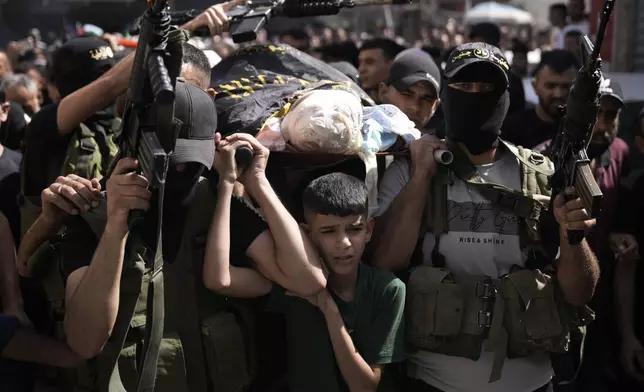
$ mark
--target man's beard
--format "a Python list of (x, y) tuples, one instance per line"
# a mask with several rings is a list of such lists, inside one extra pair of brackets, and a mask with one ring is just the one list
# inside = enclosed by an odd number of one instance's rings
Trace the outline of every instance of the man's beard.
[(539, 104), (542, 108), (549, 116), (553, 118), (557, 118), (559, 114), (559, 107), (565, 104), (565, 100), (561, 99), (552, 99), (546, 100), (539, 96)]

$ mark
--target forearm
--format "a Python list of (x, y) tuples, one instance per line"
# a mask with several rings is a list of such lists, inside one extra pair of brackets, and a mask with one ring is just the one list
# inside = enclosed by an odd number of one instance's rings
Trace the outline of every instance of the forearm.
[(560, 229), (560, 258), (557, 270), (557, 278), (567, 301), (571, 304), (577, 306), (581, 306), (585, 304), (592, 298), (599, 276), (599, 267), (596, 257), (585, 239), (578, 245), (569, 245), (565, 230)]
[(307, 295), (315, 293), (326, 287), (326, 277), (317, 251), (307, 235), (300, 227), (297, 222), (283, 205), (265, 177), (247, 186), (246, 187), (257, 202), (269, 226), (275, 245), (275, 253), (277, 265), (286, 278), (290, 280), (297, 289), (298, 294)]
[(7, 344), (1, 353), (1, 357), (20, 361), (37, 363), (51, 366), (68, 367), (74, 367), (81, 363), (82, 359), (72, 351), (65, 343), (56, 341), (48, 337), (33, 332), (25, 328), (18, 329), (12, 338)]
[(20, 244), (16, 261), (17, 268), (20, 275), (27, 277), (31, 277), (31, 272), (28, 267), (28, 260), (35, 254), (39, 247), (57, 233), (60, 227), (60, 225), (54, 222), (49, 222), (39, 216), (32, 226), (28, 230), (25, 234)]
[(327, 306), (327, 310), (323, 311), (337, 363), (344, 380), (349, 388), (350, 392), (375, 391), (379, 382), (379, 378), (356, 350), (351, 337), (337, 308)]
[(617, 323), (621, 337), (634, 335), (634, 323), (633, 319), (635, 287), (635, 280), (637, 265), (637, 261), (633, 260), (617, 260), (614, 282), (616, 293), (614, 301), (617, 311)]
[(126, 92), (131, 74), (134, 57), (134, 53), (132, 53), (95, 81), (65, 97), (59, 103), (57, 114), (57, 124), (61, 135), (69, 134), (72, 131), (82, 122), (115, 101), (115, 99)]
[(204, 284), (207, 288), (220, 294), (232, 297), (245, 298), (257, 297), (270, 292), (272, 284), (258, 272), (250, 268), (243, 268), (235, 267), (230, 264), (230, 228), (231, 200), (234, 188), (233, 184), (221, 180), (218, 187), (218, 198), (207, 242), (203, 271)]
[(224, 181), (219, 181), (217, 201), (207, 241), (203, 271), (203, 277), (205, 286), (214, 291), (219, 292), (230, 287), (231, 283), (230, 262), (230, 221), (231, 201), (234, 185)]
[(110, 227), (109, 222), (95, 252), (90, 265), (75, 291), (67, 303), (64, 324), (68, 343), (72, 350), (85, 358), (91, 358), (99, 353), (110, 335), (118, 313), (121, 272), (123, 265), (125, 244), (127, 236), (120, 231)]
[(23, 304), (16, 265), (16, 256), (14, 242), (9, 226), (8, 221), (2, 216), (4, 223), (0, 229), (0, 296), (3, 312), (11, 312), (17, 309), (21, 309)]
[(383, 269), (395, 271), (403, 270), (407, 268), (417, 243), (430, 187), (428, 179), (420, 177), (412, 177), (392, 203), (384, 215), (377, 220), (375, 240), (371, 240), (378, 246), (373, 253), (373, 265)]

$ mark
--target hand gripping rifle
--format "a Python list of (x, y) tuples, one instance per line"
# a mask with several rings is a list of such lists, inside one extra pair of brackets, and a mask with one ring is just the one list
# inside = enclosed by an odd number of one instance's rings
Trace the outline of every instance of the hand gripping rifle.
[[(590, 40), (587, 36), (582, 36), (581, 48), (583, 64), (573, 84), (565, 106), (562, 110), (565, 115), (560, 123), (551, 148), (551, 154), (555, 168), (555, 172), (550, 181), (554, 197), (567, 187), (574, 186), (590, 218), (596, 218), (601, 210), (602, 193), (594, 178), (586, 151), (588, 145), (591, 140), (600, 104), (600, 96), (599, 91), (602, 77), (601, 68), (602, 62), (599, 56), (606, 29), (616, 0), (605, 0), (595, 45)], [(583, 239), (585, 235), (584, 231), (568, 231), (568, 240), (571, 245), (579, 244)], [(566, 201), (577, 196), (566, 195)]]
[[(146, 269), (151, 269), (152, 273), (148, 286), (146, 314), (146, 327), (141, 362), (136, 366), (140, 369), (137, 391), (153, 391), (157, 372), (157, 364), (164, 323), (164, 298), (162, 242), (163, 198), (170, 153), (174, 150), (179, 128), (174, 125), (175, 84), (182, 65), (182, 46), (185, 39), (178, 30), (171, 31), (171, 20), (168, 8), (168, 0), (148, 0), (149, 7), (140, 20), (140, 32), (127, 94), (127, 102), (119, 136), (120, 157), (135, 157), (139, 163), (138, 171), (148, 180), (150, 189), (158, 191), (158, 221), (156, 229), (156, 249), (153, 263), (146, 262)], [(139, 240), (144, 216), (142, 211), (132, 211), (129, 218), (130, 235), (127, 240), (135, 239)], [(118, 364), (116, 364), (109, 383), (109, 391), (125, 391), (118, 377)], [(137, 301), (122, 301), (120, 312), (131, 317)], [(125, 339), (129, 323), (129, 318), (125, 326), (116, 323), (114, 336)], [(124, 330), (116, 331), (119, 327)]]
[[(292, 18), (332, 15), (338, 14), (342, 8), (353, 8), (359, 6), (401, 4), (410, 4), (413, 0), (280, 0), (249, 0), (247, 4), (235, 8), (228, 13), (230, 20), (230, 30), (232, 38), (235, 43), (241, 43), (255, 40), (259, 30), (263, 28), (270, 19), (275, 16), (282, 16)], [(173, 24), (182, 25), (197, 17), (203, 11), (194, 10), (178, 11), (171, 14)], [(209, 36), (208, 27), (197, 28), (193, 34), (199, 36)]]

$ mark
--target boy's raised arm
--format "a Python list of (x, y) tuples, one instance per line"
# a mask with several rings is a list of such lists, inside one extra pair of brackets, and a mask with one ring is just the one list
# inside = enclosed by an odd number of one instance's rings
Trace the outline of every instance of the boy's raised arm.
[(286, 209), (270, 185), (265, 175), (265, 169), (268, 158), (269, 151), (250, 135), (242, 132), (228, 137), (227, 142), (245, 141), (251, 146), (254, 153), (253, 162), (244, 172), (240, 178), (245, 187), (258, 203), (270, 229), (270, 233), (264, 233), (253, 242), (247, 250), (247, 255), (255, 261), (259, 270), (268, 278), (288, 289), (302, 295), (311, 295), (320, 291), (326, 286), (326, 275), (319, 256), (308, 236), (300, 227), (296, 221)]
[(240, 203), (240, 201), (232, 199), (234, 184), (237, 176), (234, 157), (235, 149), (243, 145), (248, 146), (245, 142), (241, 141), (230, 143), (224, 141), (218, 143), (214, 166), (219, 173), (218, 196), (213, 218), (208, 237), (203, 269), (203, 279), (206, 287), (221, 294), (233, 297), (256, 297), (264, 295), (270, 292), (272, 286), (271, 282), (253, 269), (236, 267), (230, 264), (231, 235), (230, 236), (231, 202)]

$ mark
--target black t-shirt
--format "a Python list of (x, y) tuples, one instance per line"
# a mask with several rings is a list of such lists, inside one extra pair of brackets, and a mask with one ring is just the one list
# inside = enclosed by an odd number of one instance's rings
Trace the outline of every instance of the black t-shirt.
[(57, 121), (58, 103), (44, 107), (35, 114), (27, 128), (27, 132), (25, 140), (25, 161), (24, 170), (25, 195), (31, 197), (39, 197), (41, 192), (51, 184), (61, 174), (61, 170), (72, 134), (60, 136)]
[(22, 143), (25, 137), (27, 125), (23, 108), (18, 104), (10, 102), (10, 107), (6, 121), (0, 124), (0, 143), (6, 147), (17, 151), (21, 150)]
[(17, 152), (5, 147), (0, 157), (0, 210), (8, 219), (14, 239), (18, 246), (20, 237), (20, 212), (18, 202), (18, 198), (20, 190), (20, 168), (21, 154)]
[(543, 121), (536, 113), (536, 108), (529, 108), (517, 113), (510, 115), (506, 118), (502, 128), (502, 138), (518, 146), (522, 146), (526, 148), (532, 148), (550, 139), (555, 135), (557, 128), (557, 124)]
[[(61, 137), (57, 123), (58, 102), (45, 107), (33, 117), (28, 127), (25, 142), (25, 195), (29, 197), (38, 197), (43, 190), (53, 183), (62, 172), (62, 167), (66, 157), (73, 131)], [(115, 115), (114, 108), (110, 107), (97, 113), (82, 123), (91, 129), (97, 129), (96, 124), (100, 123), (103, 128), (109, 128)]]
[[(644, 205), (641, 200), (644, 200), (644, 168), (630, 173), (628, 177), (622, 179), (619, 189), (617, 206), (623, 207), (617, 209), (616, 225), (615, 232), (624, 232), (633, 234), (637, 239), (641, 255), (644, 248), (644, 225), (641, 224), (641, 219), (644, 214)], [(640, 340), (644, 339), (644, 313), (636, 311), (644, 306), (644, 263), (640, 262), (637, 265), (637, 269), (635, 277), (635, 291), (634, 296), (635, 300), (634, 313), (635, 332)]]
[[(247, 267), (245, 253), (256, 238), (268, 228), (267, 224), (242, 198), (233, 197), (231, 203), (231, 217), (230, 236), (231, 240), (230, 251), (230, 259), (232, 264), (242, 267)], [(98, 239), (85, 221), (79, 217), (70, 217), (65, 234), (61, 240), (60, 249), (63, 261), (63, 272), (66, 280), (73, 271), (90, 264), (98, 243)]]
[(520, 113), (526, 107), (525, 93), (522, 79), (514, 74), (515, 73), (509, 72), (509, 80), (510, 84), (509, 88), (510, 98), (510, 104), (508, 114)]

